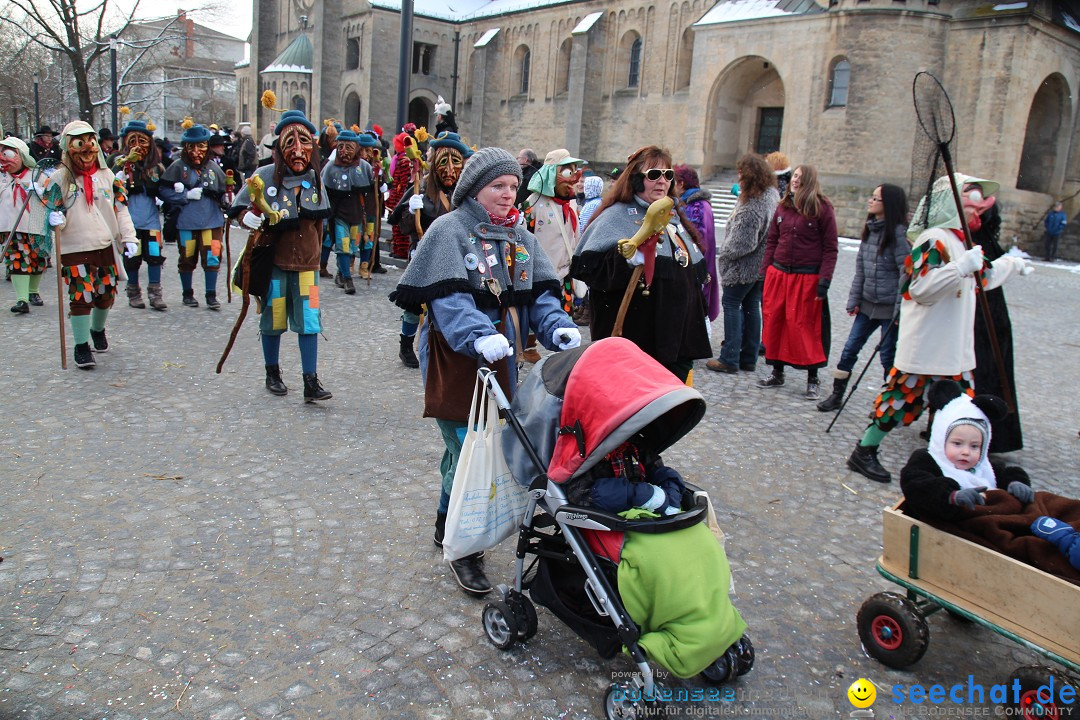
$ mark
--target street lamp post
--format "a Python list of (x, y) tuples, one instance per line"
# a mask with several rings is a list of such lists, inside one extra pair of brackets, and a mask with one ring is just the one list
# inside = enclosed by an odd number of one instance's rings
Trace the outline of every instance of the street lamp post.
[(38, 73), (36, 72), (32, 75), (33, 81), (34, 106), (35, 118), (35, 128), (41, 128), (40, 119), (39, 92), (39, 82), (40, 78)]
[(110, 60), (112, 111), (112, 127), (114, 130), (118, 129), (118, 98), (117, 75), (117, 56), (118, 40), (116, 35), (111, 35), (109, 40)]

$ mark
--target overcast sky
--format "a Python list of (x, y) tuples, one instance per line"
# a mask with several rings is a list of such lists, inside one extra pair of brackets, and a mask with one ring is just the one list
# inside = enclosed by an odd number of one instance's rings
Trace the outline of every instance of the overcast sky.
[[(222, 8), (215, 13), (209, 14), (195, 10), (191, 11), (192, 19), (223, 33), (245, 40), (251, 29), (252, 17), (252, 0), (204, 0), (197, 2), (178, 0), (141, 0), (138, 15), (143, 18), (160, 17), (180, 10), (217, 5)], [(135, 3), (131, 0), (119, 0), (120, 6), (129, 8)]]

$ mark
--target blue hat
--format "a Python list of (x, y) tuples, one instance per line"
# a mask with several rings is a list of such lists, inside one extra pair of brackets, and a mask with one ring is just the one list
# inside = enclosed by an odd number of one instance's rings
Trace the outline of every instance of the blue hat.
[(208, 142), (211, 136), (209, 129), (200, 124), (195, 124), (190, 128), (186, 129), (182, 135), (180, 141), (182, 144)]
[(358, 134), (357, 141), (361, 147), (374, 147), (376, 148), (381, 147), (375, 135), (369, 132)]
[(350, 129), (345, 129), (340, 132), (337, 137), (337, 142), (360, 142), (360, 138), (355, 132)]
[(153, 137), (153, 132), (149, 130), (145, 121), (141, 120), (133, 120), (124, 125), (120, 132), (121, 139), (131, 132), (137, 132)]
[(291, 124), (302, 124), (313, 134), (317, 133), (316, 127), (311, 123), (303, 112), (299, 110), (289, 110), (284, 112), (275, 128), (274, 133), (279, 135), (285, 127)]
[(465, 144), (457, 133), (445, 131), (437, 136), (428, 146), (432, 148), (449, 147), (458, 150), (464, 158), (468, 158), (473, 154), (473, 150)]

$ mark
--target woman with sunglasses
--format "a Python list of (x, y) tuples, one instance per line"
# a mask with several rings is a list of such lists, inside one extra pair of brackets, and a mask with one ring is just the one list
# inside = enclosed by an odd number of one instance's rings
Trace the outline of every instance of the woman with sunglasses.
[[(695, 359), (711, 357), (712, 352), (706, 327), (706, 307), (702, 287), (708, 275), (705, 258), (696, 232), (678, 206), (674, 191), (671, 153), (656, 146), (646, 146), (629, 156), (627, 167), (618, 177), (591, 219), (571, 263), (571, 276), (589, 285), (592, 306), (591, 337), (595, 340), (611, 336), (621, 304), (636, 265), (644, 265), (645, 269), (628, 305), (622, 334), (684, 381), (688, 378)], [(628, 261), (618, 250), (618, 241), (632, 237), (638, 230), (650, 205), (663, 197), (670, 197), (676, 206), (668, 224), (653, 248), (648, 248), (649, 258), (641, 251)]]
[(771, 222), (761, 269), (765, 275), (763, 295), (763, 327), (762, 340), (766, 348), (766, 362), (773, 367), (771, 376), (758, 382), (760, 388), (774, 388), (784, 385), (784, 369), (786, 365), (807, 370), (806, 400), (816, 400), (819, 395), (818, 368), (826, 366), (830, 340), (830, 320), (827, 295), (838, 253), (837, 229), (833, 207), (820, 190), (816, 170), (807, 164), (795, 167), (791, 180)]

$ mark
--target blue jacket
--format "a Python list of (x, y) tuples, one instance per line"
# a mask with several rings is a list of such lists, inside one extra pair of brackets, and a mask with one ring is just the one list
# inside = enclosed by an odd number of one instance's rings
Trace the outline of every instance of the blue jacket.
[[(177, 220), (177, 229), (182, 230), (199, 230), (216, 228), (224, 226), (223, 210), (220, 203), (225, 190), (225, 174), (214, 161), (206, 161), (201, 169), (189, 167), (184, 160), (180, 159), (172, 163), (166, 170), (159, 185), (158, 191), (163, 201), (181, 208)], [(186, 192), (196, 187), (201, 187), (203, 192), (200, 200), (188, 200)], [(175, 192), (174, 183), (180, 183), (185, 189), (180, 192)]]
[(1068, 223), (1067, 214), (1063, 211), (1051, 211), (1047, 216), (1044, 222), (1044, 225), (1047, 233), (1053, 236), (1061, 235)]

